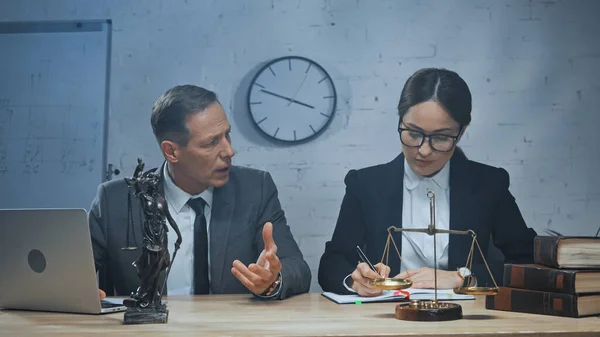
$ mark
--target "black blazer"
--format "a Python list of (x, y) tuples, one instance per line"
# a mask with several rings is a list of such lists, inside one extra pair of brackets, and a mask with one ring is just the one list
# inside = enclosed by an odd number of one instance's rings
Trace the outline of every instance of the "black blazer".
[[(358, 257), (356, 250), (357, 245), (363, 247), (367, 256), (374, 264), (381, 261), (389, 226), (402, 227), (403, 184), (404, 172), (404, 157), (402, 153), (391, 162), (358, 170), (351, 170), (345, 177), (346, 193), (343, 199), (337, 223), (331, 240), (326, 243), (325, 251), (320, 261), (318, 276), (319, 283), (323, 290), (338, 293), (349, 293), (342, 283), (344, 278), (356, 268)], [(463, 154), (457, 152), (452, 156), (450, 168), (450, 229), (457, 230), (473, 229), (498, 285), (502, 284), (502, 261), (490, 261), (487, 256), (490, 236), (493, 240), (493, 244), (501, 250), (505, 257), (505, 262), (516, 263), (533, 263), (533, 240), (537, 233), (533, 229), (527, 228), (513, 196), (509, 191), (509, 174), (504, 170), (468, 160)], [(449, 271), (464, 266), (471, 246), (472, 237), (464, 235), (450, 235), (448, 265)], [(480, 286), (494, 285), (479, 253), (475, 247), (472, 270)], [(392, 277), (399, 273), (400, 262), (393, 246), (388, 257)], [(401, 252), (401, 235), (397, 231), (393, 237)]]

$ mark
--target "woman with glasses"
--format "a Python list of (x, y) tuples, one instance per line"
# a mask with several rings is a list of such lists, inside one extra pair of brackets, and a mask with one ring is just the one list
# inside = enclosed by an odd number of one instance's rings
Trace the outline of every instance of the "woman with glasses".
[[(488, 252), (490, 237), (504, 255), (504, 261), (493, 262), (486, 256), (491, 268), (502, 273), (503, 263), (533, 263), (533, 242), (536, 232), (526, 226), (514, 198), (509, 191), (509, 175), (505, 170), (468, 160), (457, 145), (471, 121), (471, 93), (465, 81), (455, 72), (443, 69), (429, 68), (419, 70), (408, 79), (402, 91), (398, 106), (399, 118), (398, 129), (402, 153), (391, 162), (358, 170), (350, 170), (345, 179), (346, 191), (332, 238), (327, 244), (319, 266), (319, 283), (324, 290), (339, 293), (355, 292), (363, 296), (378, 296), (382, 291), (370, 286), (369, 280), (381, 277), (411, 278), (414, 288), (434, 288), (433, 236), (409, 232), (395, 233), (394, 238), (402, 257), (402, 266), (394, 248), (389, 251), (388, 264), (376, 263), (377, 273), (365, 263), (359, 261), (356, 246), (361, 247), (369, 260), (375, 262), (382, 261), (389, 226), (408, 228), (426, 228), (430, 221), (428, 191), (434, 191), (436, 198), (436, 225), (437, 229), (475, 230), (484, 255)], [(437, 279), (438, 289), (462, 287), (466, 276), (472, 275), (472, 285), (493, 286), (487, 269), (476, 247), (473, 257), (472, 270), (464, 268), (472, 243), (472, 236), (436, 234), (436, 245), (438, 268)]]

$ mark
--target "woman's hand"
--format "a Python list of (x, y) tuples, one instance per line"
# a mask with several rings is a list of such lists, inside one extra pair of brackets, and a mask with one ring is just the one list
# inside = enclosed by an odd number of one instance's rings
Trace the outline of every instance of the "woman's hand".
[(377, 289), (372, 287), (369, 282), (374, 279), (381, 278), (387, 278), (391, 269), (386, 265), (379, 263), (374, 266), (378, 271), (378, 274), (374, 271), (365, 263), (359, 263), (351, 276), (353, 281), (352, 285), (352, 289), (356, 291), (360, 296), (368, 297), (377, 296), (381, 294), (383, 290)]
[[(407, 270), (394, 277), (396, 278), (410, 279), (413, 283), (412, 288), (435, 288), (434, 275), (434, 269), (423, 267), (418, 269)], [(437, 269), (437, 285), (438, 289), (452, 289), (460, 287), (463, 285), (463, 278), (455, 271), (447, 271)]]

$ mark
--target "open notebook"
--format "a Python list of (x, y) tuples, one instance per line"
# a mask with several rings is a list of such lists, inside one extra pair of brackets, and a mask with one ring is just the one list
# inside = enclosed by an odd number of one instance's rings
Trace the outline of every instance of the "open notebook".
[[(400, 291), (388, 290), (383, 291), (382, 295), (373, 297), (363, 297), (356, 294), (348, 295), (341, 295), (329, 292), (322, 293), (323, 296), (339, 304), (359, 303), (380, 302), (405, 301), (409, 299), (412, 300), (434, 300), (434, 289), (417, 289), (409, 288)], [(471, 300), (475, 298), (473, 295), (469, 295), (455, 294), (452, 289), (446, 289), (442, 290), (437, 290), (437, 296), (438, 300)]]

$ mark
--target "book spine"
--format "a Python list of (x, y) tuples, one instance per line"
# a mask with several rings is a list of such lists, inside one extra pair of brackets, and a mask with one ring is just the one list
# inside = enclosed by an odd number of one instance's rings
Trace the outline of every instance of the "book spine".
[(577, 298), (575, 295), (527, 290), (504, 287), (500, 287), (498, 294), (494, 296), (490, 295), (486, 295), (486, 309), (537, 314), (558, 316), (567, 317), (579, 317), (577, 309)]
[(562, 237), (554, 236), (536, 236), (534, 240), (534, 260), (536, 264), (540, 264), (555, 268), (559, 268), (557, 258), (558, 248), (558, 244)]
[(568, 294), (576, 294), (575, 284), (576, 272), (549, 268), (539, 268), (534, 266), (505, 264), (504, 269), (504, 275), (503, 284), (508, 287), (551, 292), (556, 292)]

